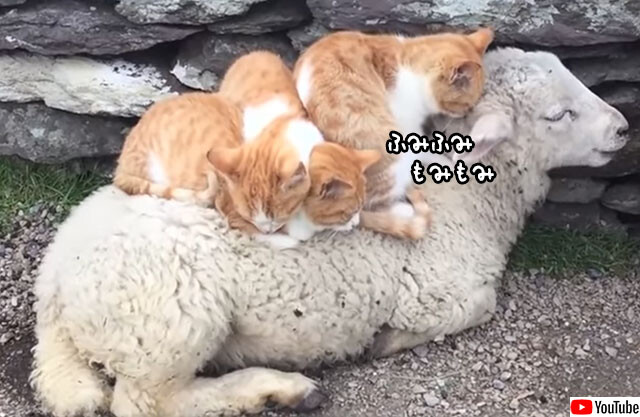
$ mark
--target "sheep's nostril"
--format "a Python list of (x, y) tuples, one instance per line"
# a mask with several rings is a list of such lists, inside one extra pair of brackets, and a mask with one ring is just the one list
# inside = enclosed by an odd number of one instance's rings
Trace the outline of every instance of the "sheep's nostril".
[(623, 117), (622, 116), (621, 124), (616, 131), (617, 135), (621, 136), (625, 134), (628, 130), (629, 128), (629, 124), (627, 120)]

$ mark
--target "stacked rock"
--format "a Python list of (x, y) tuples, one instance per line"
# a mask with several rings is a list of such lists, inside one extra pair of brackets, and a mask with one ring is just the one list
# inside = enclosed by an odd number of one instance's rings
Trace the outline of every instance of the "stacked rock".
[(488, 24), (496, 29), (496, 45), (512, 45), (530, 49), (546, 49), (558, 54), (572, 71), (595, 92), (622, 111), (631, 123), (632, 140), (609, 165), (598, 169), (571, 168), (558, 171), (548, 203), (535, 214), (534, 220), (543, 224), (579, 228), (610, 228), (625, 232), (640, 229), (640, 1), (603, 2), (599, 0), (541, 2), (412, 0), (354, 2), (350, 0), (153, 0), (0, 0), (0, 155), (13, 155), (39, 163), (66, 162), (80, 158), (112, 158), (119, 152), (125, 133), (152, 102), (169, 95), (192, 90), (214, 91), (231, 60), (253, 49), (269, 49), (293, 62), (301, 50), (328, 31), (343, 29), (419, 34), (451, 29), (462, 30)]

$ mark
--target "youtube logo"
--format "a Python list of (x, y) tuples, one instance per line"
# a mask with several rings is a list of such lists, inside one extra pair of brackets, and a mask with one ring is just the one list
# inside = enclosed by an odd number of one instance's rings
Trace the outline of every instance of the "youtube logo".
[(593, 405), (592, 400), (588, 399), (573, 399), (570, 404), (570, 410), (572, 415), (588, 415), (592, 414), (593, 410)]
[(577, 416), (602, 417), (629, 417), (636, 416), (640, 417), (640, 397), (570, 397), (570, 416)]

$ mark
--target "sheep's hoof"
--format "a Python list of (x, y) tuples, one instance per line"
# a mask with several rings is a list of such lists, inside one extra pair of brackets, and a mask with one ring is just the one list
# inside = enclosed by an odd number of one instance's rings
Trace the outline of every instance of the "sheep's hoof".
[(320, 389), (316, 387), (312, 390), (296, 405), (291, 408), (297, 412), (309, 412), (319, 408), (322, 404), (328, 400), (328, 395), (326, 394)]
[(392, 328), (387, 325), (383, 325), (379, 332), (374, 336), (374, 340), (366, 354), (367, 359), (372, 360), (387, 357), (401, 350), (401, 346), (398, 346), (397, 339), (398, 331)]

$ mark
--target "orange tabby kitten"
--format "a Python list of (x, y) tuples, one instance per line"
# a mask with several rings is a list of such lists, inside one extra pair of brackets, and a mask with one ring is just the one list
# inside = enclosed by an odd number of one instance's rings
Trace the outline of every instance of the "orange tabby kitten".
[[(298, 97), (291, 71), (278, 55), (266, 51), (256, 51), (244, 55), (235, 60), (224, 75), (218, 92), (238, 107), (241, 113), (241, 138), (246, 145), (263, 139), (266, 134), (272, 136), (272, 140), (289, 144), (290, 152), (298, 162), (297, 169), (298, 174), (306, 176), (307, 192), (310, 186), (308, 175), (309, 160), (313, 146), (324, 141), (322, 135), (305, 117), (305, 111)], [(281, 228), (290, 217), (273, 216), (265, 207), (247, 204), (237, 201), (237, 209), (245, 218), (249, 218), (261, 233), (271, 233)], [(217, 161), (230, 167), (240, 164), (242, 160), (236, 160), (232, 154), (226, 155), (219, 154), (228, 161)], [(279, 204), (278, 196), (264, 194), (260, 200), (271, 201), (272, 207)], [(278, 181), (278, 176), (264, 172), (262, 179), (266, 182)], [(287, 162), (274, 160), (276, 167)], [(270, 188), (262, 188), (268, 193)]]
[(243, 114), (243, 138), (249, 144), (274, 126), (281, 126), (278, 130), (295, 146), (310, 177), (311, 190), (301, 209), (285, 224), (275, 224), (272, 229), (279, 229), (282, 225), (281, 233), (264, 235), (259, 238), (277, 248), (294, 247), (300, 240), (306, 240), (319, 231), (328, 229), (339, 230), (349, 230), (358, 220), (358, 213), (362, 206), (365, 183), (364, 170), (380, 158), (380, 152), (351, 150), (335, 144), (325, 143), (321, 133), (306, 117), (306, 112), (298, 96), (292, 72), (278, 55), (265, 51), (255, 51), (238, 58), (230, 67), (222, 80), (219, 92), (239, 107)]
[[(203, 93), (189, 93), (157, 102), (143, 115), (126, 139), (114, 176), (114, 184), (130, 194), (144, 193), (211, 206), (214, 200), (216, 208), (226, 216), (230, 226), (251, 233), (275, 231), (273, 224), (283, 224), (298, 209), (310, 189), (310, 182), (296, 149), (281, 133), (282, 123), (271, 126), (252, 142), (243, 143), (241, 131), (242, 115), (236, 106), (219, 94)], [(262, 215), (260, 224), (255, 222), (258, 211)]]
[[(468, 35), (450, 33), (409, 38), (386, 35), (370, 35), (357, 32), (337, 32), (315, 42), (298, 59), (294, 73), (298, 93), (310, 118), (322, 132), (327, 140), (357, 149), (379, 149), (383, 154), (382, 159), (367, 171), (366, 208), (361, 215), (361, 226), (400, 237), (417, 239), (423, 236), (430, 221), (430, 209), (418, 189), (407, 192), (411, 185), (411, 166), (414, 160), (432, 158), (441, 162), (437, 155), (389, 154), (384, 150), (390, 131), (397, 131), (404, 135), (414, 132), (422, 133), (422, 124), (429, 115), (441, 113), (459, 117), (467, 113), (479, 100), (484, 86), (483, 55), (493, 38), (492, 29), (481, 29)], [(412, 205), (397, 202), (407, 196)]]
[(309, 172), (311, 179), (311, 189), (300, 210), (289, 220), (280, 233), (260, 236), (259, 239), (278, 249), (285, 249), (297, 246), (299, 242), (308, 240), (316, 233), (327, 230), (340, 231), (350, 231), (360, 223), (360, 213), (365, 203), (366, 170), (380, 159), (381, 153), (375, 150), (358, 150), (347, 148), (328, 141), (315, 146), (311, 155)]
[(126, 137), (114, 175), (114, 184), (129, 194), (149, 194), (170, 199), (193, 202), (202, 205), (211, 205), (217, 188), (217, 182), (211, 174), (212, 168), (206, 157), (207, 152), (214, 146), (227, 148), (240, 146), (240, 112), (230, 101), (216, 94), (191, 93), (158, 101), (149, 108)]
[[(296, 116), (301, 120), (306, 120), (306, 112), (298, 96), (292, 72), (278, 55), (268, 51), (255, 51), (244, 55), (235, 60), (224, 75), (219, 88), (219, 92), (239, 107), (243, 113), (243, 137), (245, 141), (253, 141), (265, 127), (280, 117), (285, 116)], [(310, 150), (309, 145), (316, 145), (300, 137), (301, 147), (306, 147), (302, 151), (307, 157)]]

